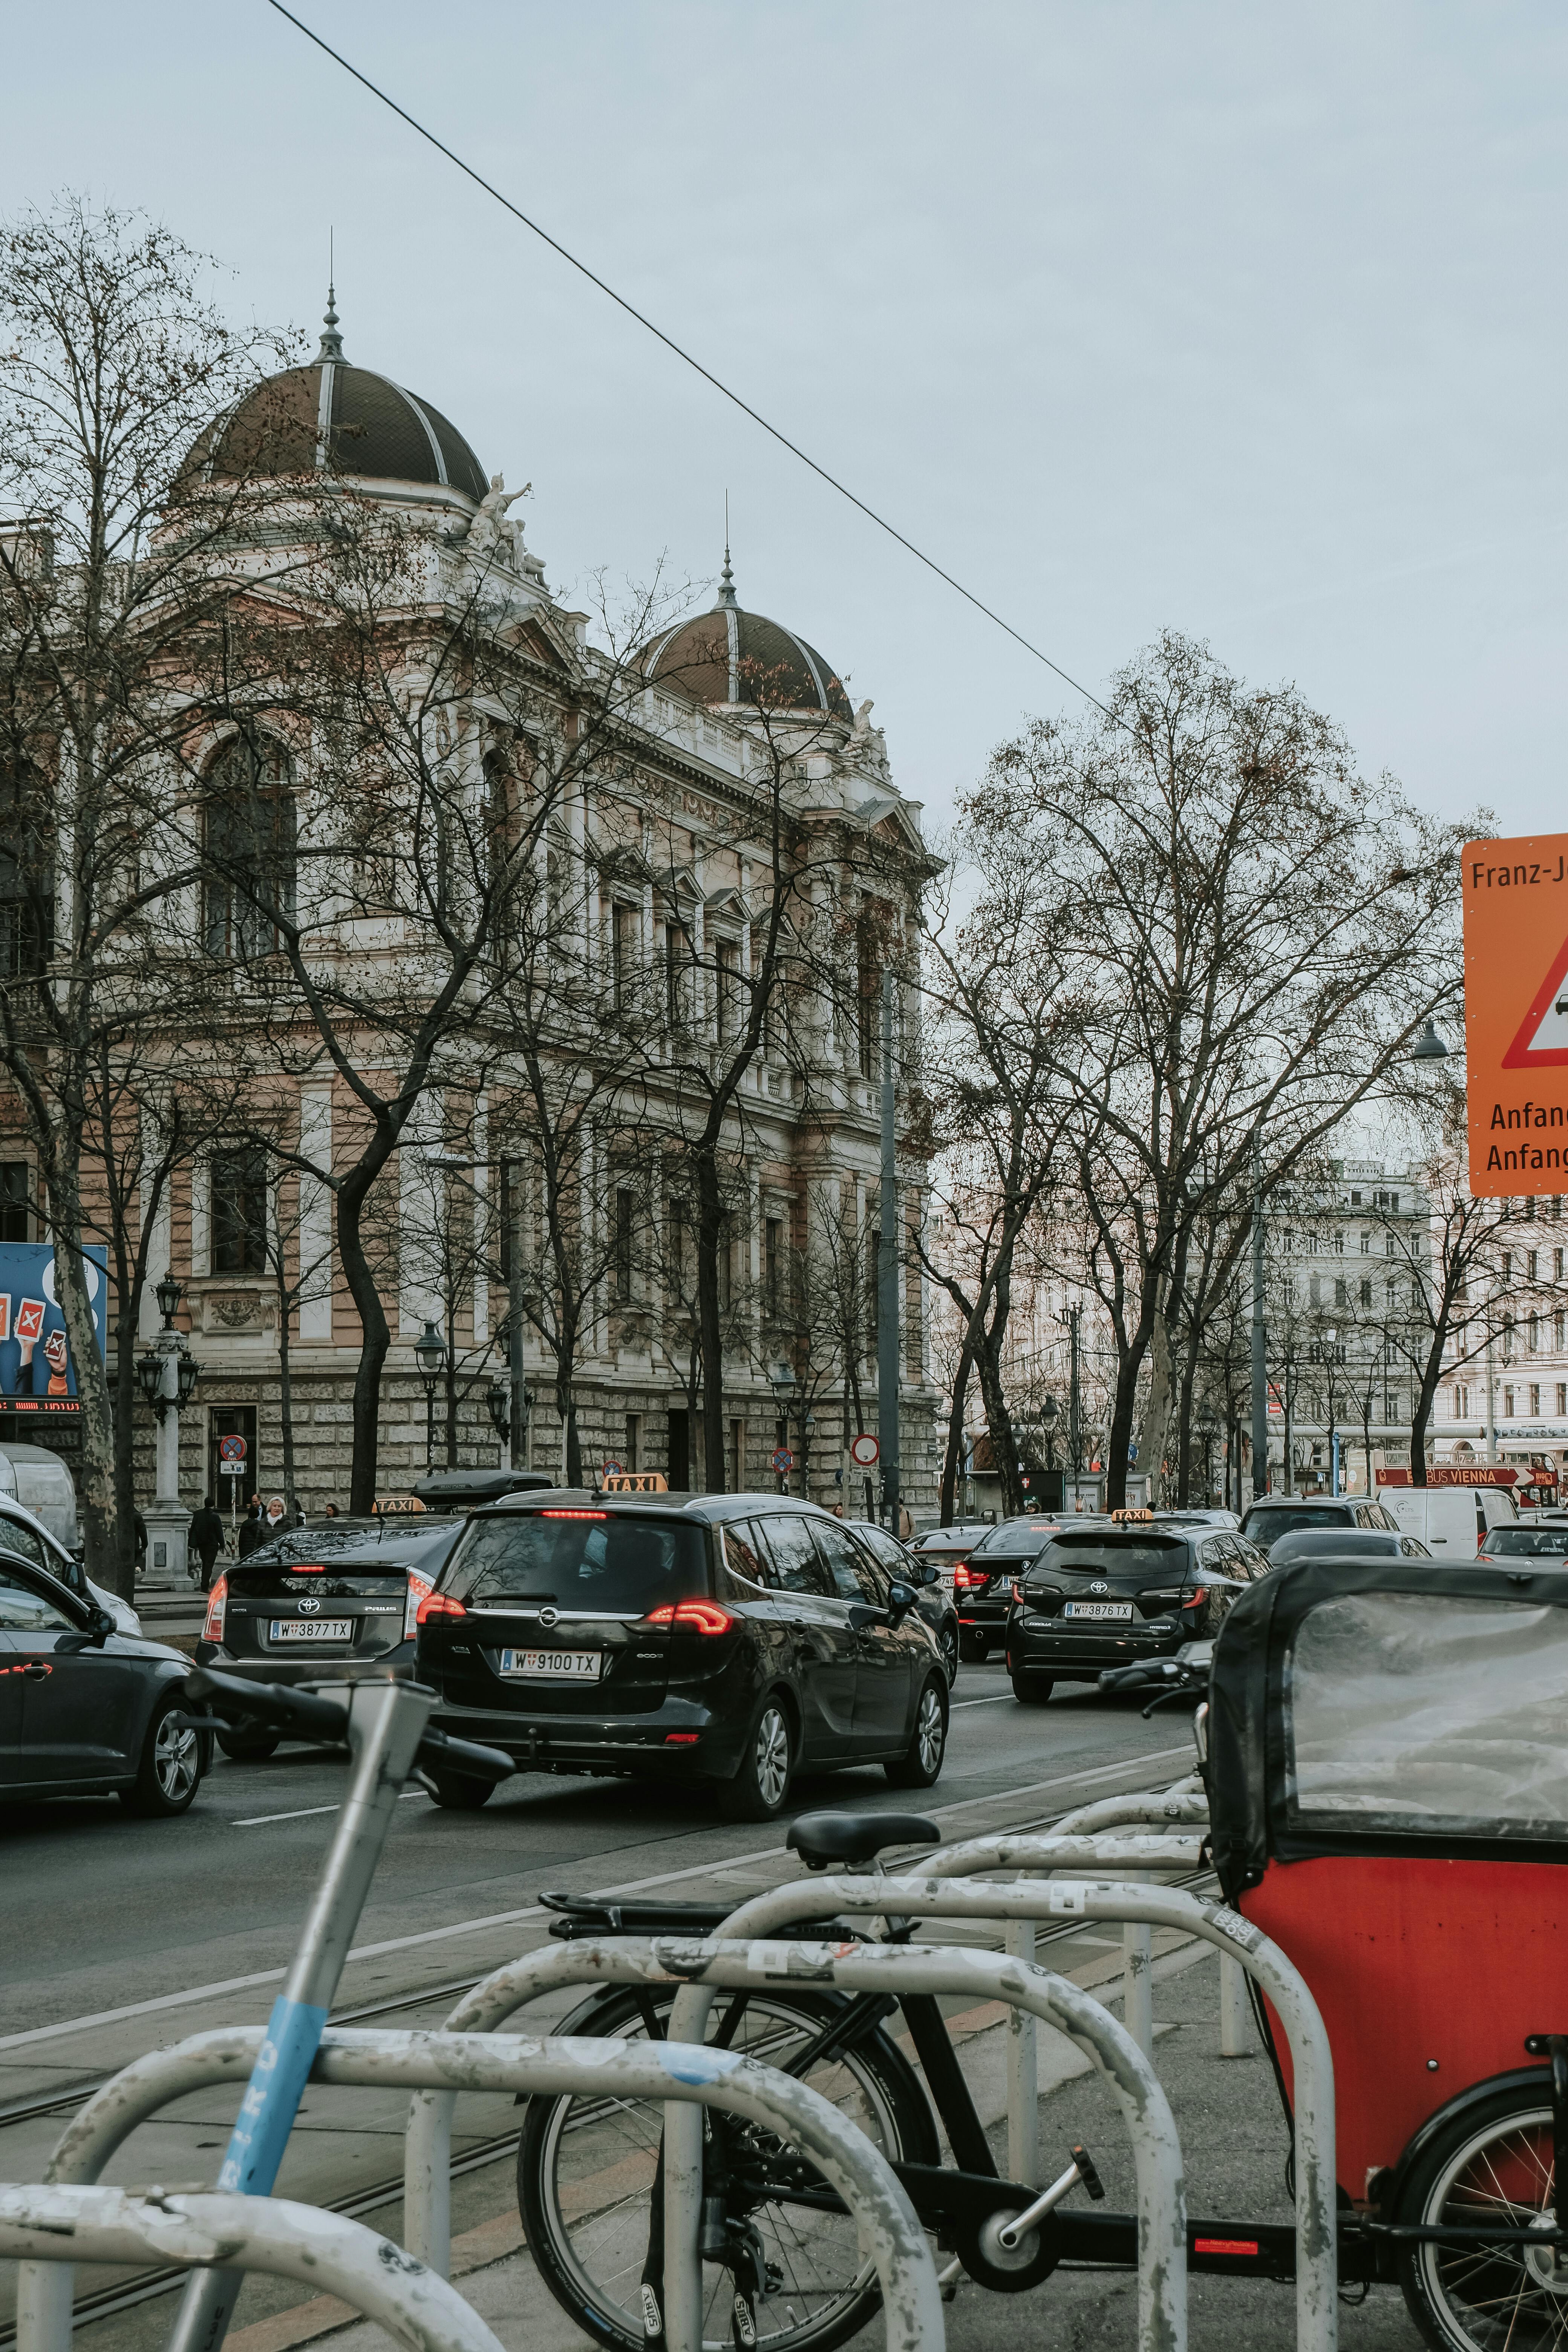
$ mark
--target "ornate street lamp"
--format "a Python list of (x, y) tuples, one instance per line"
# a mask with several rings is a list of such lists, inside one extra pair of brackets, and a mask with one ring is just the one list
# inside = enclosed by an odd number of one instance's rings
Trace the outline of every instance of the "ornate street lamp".
[(163, 1319), (163, 1329), (173, 1328), (174, 1317), (184, 1296), (184, 1285), (169, 1272), (155, 1285), (155, 1297)]
[(182, 1410), (189, 1404), (201, 1371), (199, 1361), (183, 1346), (178, 1356), (176, 1368), (177, 1386), (177, 1402)]
[(162, 1420), (167, 1403), (162, 1394), (164, 1362), (163, 1355), (150, 1347), (136, 1359), (136, 1376), (145, 1400)]
[(446, 1365), (447, 1354), (444, 1341), (433, 1323), (428, 1320), (414, 1350), (417, 1367), (426, 1390), (427, 1412), (427, 1475), (434, 1468), (435, 1400), (437, 1386)]
[(498, 1378), (492, 1376), (484, 1392), (485, 1403), (498, 1438), (504, 1444), (510, 1435), (510, 1389)]

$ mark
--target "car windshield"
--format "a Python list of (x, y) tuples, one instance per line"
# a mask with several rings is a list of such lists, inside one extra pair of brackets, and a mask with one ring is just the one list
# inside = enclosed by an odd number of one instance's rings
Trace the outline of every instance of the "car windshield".
[(462, 1528), (459, 1522), (437, 1522), (433, 1528), (424, 1521), (396, 1528), (321, 1527), (315, 1529), (299, 1529), (258, 1549), (227, 1571), (229, 1591), (238, 1596), (261, 1597), (312, 1589), (326, 1597), (374, 1592), (390, 1582), (402, 1583), (410, 1570), (433, 1581), (456, 1544)]
[(1007, 1523), (989, 1531), (975, 1545), (970, 1555), (971, 1563), (988, 1567), (992, 1561), (1013, 1560), (1033, 1559), (1050, 1540), (1055, 1529), (1053, 1523), (1041, 1524), (1026, 1520)]
[(1186, 1546), (1180, 1538), (1152, 1536), (1123, 1538), (1068, 1534), (1060, 1535), (1045, 1552), (1039, 1563), (1041, 1570), (1101, 1576), (1136, 1572), (1170, 1573), (1184, 1557)]
[(498, 1605), (510, 1601), (552, 1601), (563, 1611), (636, 1615), (707, 1590), (703, 1531), (691, 1522), (577, 1510), (487, 1517), (471, 1523), (444, 1580), (444, 1590), (473, 1606)]
[(1487, 1557), (1561, 1557), (1568, 1553), (1568, 1526), (1546, 1528), (1497, 1528), (1489, 1532), (1482, 1549)]
[(1310, 1529), (1323, 1530), (1352, 1525), (1352, 1513), (1347, 1506), (1337, 1508), (1295, 1508), (1272, 1507), (1247, 1514), (1242, 1532), (1250, 1539), (1267, 1548), (1289, 1532)]

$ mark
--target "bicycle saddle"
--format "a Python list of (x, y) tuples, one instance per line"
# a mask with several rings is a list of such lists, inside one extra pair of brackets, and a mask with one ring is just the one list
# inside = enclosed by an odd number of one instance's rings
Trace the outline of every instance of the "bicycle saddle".
[(909, 1845), (940, 1845), (942, 1833), (929, 1818), (909, 1814), (873, 1811), (855, 1812), (827, 1811), (801, 1816), (791, 1827), (785, 1843), (814, 1870), (837, 1864), (860, 1864), (870, 1861), (887, 1848)]

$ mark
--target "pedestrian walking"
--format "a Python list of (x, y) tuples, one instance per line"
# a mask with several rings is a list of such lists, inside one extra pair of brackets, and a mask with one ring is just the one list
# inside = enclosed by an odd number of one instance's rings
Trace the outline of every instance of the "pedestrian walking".
[(135, 1575), (140, 1576), (144, 1571), (148, 1545), (148, 1535), (145, 1522), (139, 1509), (133, 1507), (135, 1555)]
[(267, 1538), (259, 1495), (253, 1495), (250, 1498), (245, 1519), (240, 1528), (237, 1543), (238, 1557), (243, 1560)]
[(213, 1495), (205, 1496), (202, 1508), (193, 1516), (188, 1538), (190, 1549), (199, 1562), (200, 1589), (205, 1591), (211, 1589), (215, 1562), (223, 1547), (224, 1534), (222, 1518), (216, 1508)]
[(263, 1530), (261, 1540), (265, 1541), (283, 1531), (286, 1520), (286, 1507), (282, 1496), (274, 1496), (268, 1504), (263, 1519)]

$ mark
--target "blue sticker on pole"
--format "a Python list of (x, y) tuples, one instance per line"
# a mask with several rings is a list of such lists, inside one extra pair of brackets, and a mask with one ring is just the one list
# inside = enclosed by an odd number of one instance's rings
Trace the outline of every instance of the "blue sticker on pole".
[(328, 2017), (328, 2010), (279, 1996), (275, 2001), (265, 2037), (247, 2084), (217, 2181), (218, 2189), (249, 2195), (270, 2194)]

